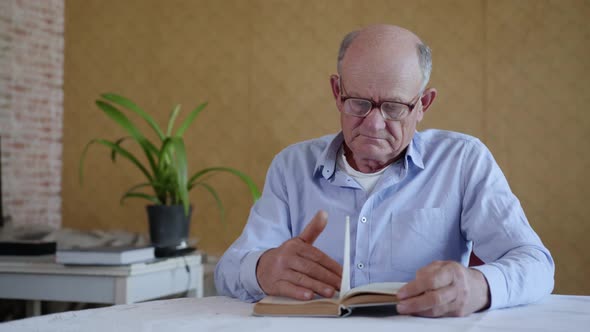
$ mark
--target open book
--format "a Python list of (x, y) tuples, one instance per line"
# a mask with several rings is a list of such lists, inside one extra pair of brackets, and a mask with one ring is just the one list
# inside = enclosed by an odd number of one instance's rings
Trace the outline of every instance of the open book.
[(348, 316), (354, 308), (362, 307), (392, 305), (397, 303), (396, 291), (406, 283), (390, 282), (383, 283), (374, 283), (354, 288), (343, 294), (343, 297), (325, 298), (318, 298), (307, 301), (301, 301), (283, 297), (268, 296), (254, 305), (254, 315), (267, 316), (330, 316), (341, 317)]
[(272, 296), (267, 296), (254, 305), (253, 314), (259, 316), (315, 316), (342, 317), (350, 315), (354, 308), (393, 305), (398, 302), (397, 291), (406, 283), (394, 282), (373, 283), (350, 289), (350, 222), (347, 216), (345, 227), (344, 253), (343, 271), (341, 285), (339, 294), (332, 298), (325, 298), (317, 297), (311, 300), (305, 301), (301, 301), (284, 297)]

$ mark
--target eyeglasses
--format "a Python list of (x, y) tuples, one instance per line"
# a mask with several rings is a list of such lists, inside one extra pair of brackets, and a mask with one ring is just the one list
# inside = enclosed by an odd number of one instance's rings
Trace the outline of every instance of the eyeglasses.
[(397, 121), (401, 120), (411, 113), (417, 104), (422, 93), (419, 93), (414, 99), (413, 103), (409, 104), (391, 101), (382, 101), (378, 104), (372, 100), (347, 96), (342, 81), (341, 77), (339, 77), (339, 83), (341, 90), (340, 98), (343, 105), (343, 112), (349, 115), (357, 117), (365, 117), (370, 113), (372, 109), (376, 108), (380, 109), (383, 118), (387, 120)]

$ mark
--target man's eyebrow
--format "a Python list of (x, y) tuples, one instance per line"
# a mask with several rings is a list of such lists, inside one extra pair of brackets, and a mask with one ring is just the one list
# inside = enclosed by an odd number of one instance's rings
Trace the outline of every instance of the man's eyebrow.
[[(411, 103), (411, 100), (407, 101), (398, 96), (393, 96), (395, 97), (379, 99), (379, 102), (393, 102), (397, 103), (406, 104)], [(364, 96), (360, 95), (354, 91), (349, 91), (348, 89), (344, 89), (346, 92), (348, 97), (360, 99), (370, 100), (374, 102), (378, 102), (373, 99), (366, 96)]]
[(393, 102), (397, 103), (406, 104), (410, 103), (412, 101), (406, 101), (399, 97), (385, 98), (381, 99), (377, 101), (371, 98), (367, 98), (366, 96), (360, 96), (357, 94), (353, 93), (349, 93), (349, 97), (353, 98), (369, 100), (375, 102), (375, 103), (380, 102), (378, 103), (387, 102)]
[(384, 102), (393, 102), (405, 104), (405, 103), (409, 103), (410, 101), (403, 100), (402, 98), (398, 97), (395, 97), (391, 98), (385, 98), (381, 101)]

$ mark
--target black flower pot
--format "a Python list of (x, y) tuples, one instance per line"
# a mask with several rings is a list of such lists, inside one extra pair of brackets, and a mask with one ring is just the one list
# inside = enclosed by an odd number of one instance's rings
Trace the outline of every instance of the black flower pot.
[(147, 209), (149, 224), (149, 232), (152, 245), (158, 250), (166, 250), (171, 251), (184, 249), (188, 247), (187, 241), (189, 234), (189, 228), (192, 211), (192, 205), (189, 209), (188, 217), (184, 212), (184, 207), (180, 205), (167, 206), (163, 205), (148, 205)]

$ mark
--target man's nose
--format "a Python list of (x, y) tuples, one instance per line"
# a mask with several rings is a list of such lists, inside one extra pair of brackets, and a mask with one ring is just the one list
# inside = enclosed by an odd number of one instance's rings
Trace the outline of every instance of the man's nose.
[(366, 126), (371, 129), (375, 130), (379, 130), (385, 128), (385, 120), (379, 107), (373, 107), (366, 116), (363, 120), (363, 125)]

